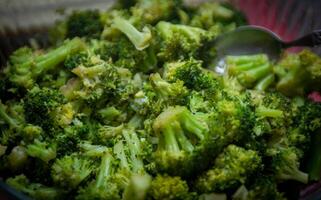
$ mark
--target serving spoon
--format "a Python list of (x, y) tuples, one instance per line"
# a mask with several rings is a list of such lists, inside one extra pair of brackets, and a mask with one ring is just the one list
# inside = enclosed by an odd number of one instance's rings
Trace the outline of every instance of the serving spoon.
[(266, 28), (258, 26), (242, 26), (233, 31), (226, 34), (220, 36), (213, 41), (217, 54), (216, 66), (215, 71), (219, 73), (224, 73), (224, 60), (225, 56), (230, 55), (248, 55), (262, 53), (266, 54), (271, 60), (278, 60), (281, 54), (282, 50), (290, 47), (301, 46), (313, 47), (316, 46), (321, 45), (321, 30), (316, 30), (304, 36), (294, 40), (286, 42), (282, 40), (277, 34)]

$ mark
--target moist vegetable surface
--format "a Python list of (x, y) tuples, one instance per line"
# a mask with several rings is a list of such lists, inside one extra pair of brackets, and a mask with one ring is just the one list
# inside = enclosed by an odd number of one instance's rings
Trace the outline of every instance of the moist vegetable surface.
[(321, 165), (320, 150), (321, 105), (306, 98), (309, 93), (320, 90), (321, 70), (321, 59), (308, 49), (295, 54), (284, 53), (279, 62), (273, 62), (264, 54), (225, 57), (226, 71), (224, 75), (214, 73), (216, 55), (214, 46), (208, 45), (218, 36), (247, 23), (242, 14), (229, 5), (210, 2), (191, 7), (178, 0), (120, 0), (108, 11), (91, 10), (74, 12), (50, 30), (51, 47), (42, 49), (21, 48), (13, 52), (0, 74), (0, 174), (7, 184), (35, 199), (122, 199), (126, 200), (161, 199), (202, 199), (225, 198), (238, 200), (253, 199), (293, 199), (298, 197), (299, 188), (320, 178)]

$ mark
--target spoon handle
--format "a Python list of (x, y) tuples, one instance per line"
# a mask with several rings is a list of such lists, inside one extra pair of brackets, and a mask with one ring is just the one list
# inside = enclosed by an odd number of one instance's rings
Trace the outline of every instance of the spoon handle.
[(287, 42), (283, 42), (283, 48), (287, 48), (295, 46), (305, 46), (314, 47), (320, 45), (321, 45), (321, 30), (316, 30), (312, 32), (293, 41)]

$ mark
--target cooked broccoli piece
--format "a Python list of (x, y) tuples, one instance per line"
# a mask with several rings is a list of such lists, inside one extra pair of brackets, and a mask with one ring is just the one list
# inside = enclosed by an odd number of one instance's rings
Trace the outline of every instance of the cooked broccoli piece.
[(272, 66), (269, 61), (265, 54), (259, 54), (257, 55), (233, 56), (227, 56), (225, 61), (227, 66), (227, 71), (228, 76), (235, 76), (238, 80), (241, 85), (246, 88), (254, 88), (257, 90), (264, 91), (268, 89), (274, 82), (274, 76), (272, 72)]
[(48, 131), (61, 127), (64, 127), (70, 124), (72, 120), (74, 115), (74, 111), (72, 106), (70, 103), (66, 103), (66, 99), (64, 97), (59, 91), (53, 89), (45, 88), (41, 88), (35, 87), (30, 90), (27, 94), (25, 98), (24, 105), (24, 113), (27, 122), (36, 125), (40, 126), (43, 130)]
[(21, 170), (26, 165), (28, 161), (28, 157), (26, 148), (22, 146), (15, 146), (11, 151), (9, 155), (8, 156), (8, 163), (10, 167), (11, 170), (14, 171)]
[(51, 175), (53, 179), (54, 182), (62, 187), (74, 189), (92, 173), (94, 169), (93, 165), (88, 159), (80, 157), (81, 156), (75, 155), (71, 155), (69, 156), (65, 156), (59, 159), (55, 160), (55, 161), (52, 166)]
[(47, 199), (52, 200), (56, 200), (60, 199), (64, 197), (64, 191), (58, 188), (52, 187), (48, 187), (38, 183), (31, 183), (25, 175), (19, 175), (12, 178), (6, 179), (6, 183), (12, 187), (29, 195), (35, 199), (39, 200), (43, 200)]
[(212, 142), (217, 142), (208, 137), (208, 127), (206, 123), (195, 116), (185, 107), (181, 106), (177, 106), (175, 107), (169, 107), (156, 118), (153, 124), (153, 129), (159, 140), (156, 152), (154, 154), (156, 164), (160, 171), (175, 175), (190, 176), (194, 170), (204, 168), (207, 164), (209, 158), (204, 158), (204, 163), (199, 163), (195, 166), (195, 160), (199, 159), (202, 160), (202, 158), (197, 156), (198, 154), (204, 152)]
[(210, 192), (218, 192), (225, 191), (232, 188), (236, 188), (242, 184), (244, 184), (249, 176), (262, 168), (261, 159), (257, 152), (250, 150), (246, 150), (240, 147), (234, 145), (230, 145), (216, 158), (214, 167), (205, 173), (196, 180), (196, 187), (198, 191), (203, 193)]
[(151, 24), (153, 25), (161, 20), (174, 20), (177, 14), (177, 10), (183, 5), (183, 1), (181, 0), (137, 0), (135, 6), (131, 7), (131, 12), (134, 18), (138, 18), (136, 20), (147, 24)]
[(193, 199), (193, 193), (189, 191), (189, 188), (186, 182), (179, 177), (175, 176), (176, 177), (172, 177), (167, 175), (157, 175), (153, 181), (152, 180), (151, 187), (149, 192), (149, 196), (153, 199), (157, 200), (164, 199), (169, 200), (176, 199), (178, 200)]
[(201, 66), (201, 61), (191, 59), (187, 61), (172, 62), (167, 64), (165, 67), (164, 78), (173, 81), (179, 80), (183, 81), (185, 86), (189, 89), (195, 90), (198, 91), (205, 91), (210, 94), (205, 96), (211, 96), (211, 94), (215, 94), (220, 88), (220, 84), (219, 81), (216, 76), (211, 73), (211, 72), (204, 70)]
[(274, 70), (278, 78), (278, 83), (277, 81), (276, 89), (284, 94), (289, 96), (302, 95), (309, 92), (319, 89), (320, 71), (321, 61), (320, 57), (308, 50), (304, 50), (298, 54), (286, 54), (275, 67)]
[(197, 57), (199, 51), (203, 44), (210, 40), (212, 37), (211, 33), (199, 28), (190, 26), (168, 23), (170, 22), (160, 21), (156, 26), (156, 31), (160, 38), (160, 50), (158, 54), (158, 58), (164, 61), (173, 61), (181, 59), (186, 59), (192, 57)]
[(308, 181), (308, 174), (303, 172), (299, 170), (299, 157), (298, 157), (296, 148), (291, 147), (287, 147), (277, 146), (275, 147), (267, 150), (267, 155), (271, 157), (272, 158), (271, 165), (271, 169), (275, 174), (276, 178), (280, 180), (295, 180), (303, 183), (307, 183)]
[(67, 18), (66, 25), (66, 36), (69, 38), (79, 37), (94, 38), (99, 38), (103, 30), (103, 22), (101, 18), (102, 18), (99, 11), (97, 10), (86, 10), (84, 11), (75, 11)]
[(9, 77), (10, 81), (21, 87), (29, 89), (33, 87), (37, 78), (49, 71), (53, 70), (61, 63), (67, 58), (67, 56), (78, 52), (85, 47), (83, 41), (78, 38), (73, 38), (75, 39), (65, 41), (62, 45), (55, 49), (47, 51), (47, 53), (38, 55), (33, 53), (31, 49), (26, 47), (19, 49), (12, 54), (9, 61), (8, 69), (6, 69), (6, 75)]
[(38, 158), (43, 161), (47, 163), (51, 160), (55, 158), (56, 158), (56, 144), (52, 144), (47, 142), (42, 142), (38, 140), (35, 140), (34, 143), (28, 145), (26, 151), (29, 156)]
[(80, 189), (76, 199), (111, 199), (109, 200), (116, 199), (121, 199), (120, 193), (120, 189), (117, 185), (117, 184), (113, 182), (114, 167), (115, 161), (111, 154), (107, 151), (101, 158), (101, 163), (98, 169), (97, 175), (95, 180), (90, 183), (85, 187)]
[(126, 187), (122, 196), (122, 200), (142, 200), (146, 199), (147, 193), (151, 185), (151, 177), (148, 175), (135, 175), (133, 176), (132, 176), (130, 181), (128, 185)]
[(151, 39), (152, 39), (151, 31), (150, 31), (148, 27), (144, 27), (142, 31), (143, 32), (139, 32), (131, 23), (124, 19), (119, 18), (115, 18), (117, 19), (114, 19), (114, 23), (113, 26), (118, 29), (127, 36), (130, 41), (134, 44), (137, 50), (142, 50), (148, 47)]

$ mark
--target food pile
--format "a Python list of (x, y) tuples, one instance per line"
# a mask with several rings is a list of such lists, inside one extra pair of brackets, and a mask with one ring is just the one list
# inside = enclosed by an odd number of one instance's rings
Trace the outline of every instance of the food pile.
[(305, 97), (311, 92), (320, 90), (321, 72), (321, 59), (309, 50), (294, 54), (285, 53), (279, 62), (271, 62), (265, 54), (226, 57), (226, 73), (221, 75), (214, 73), (216, 55), (215, 46), (210, 45), (216, 37), (246, 23), (242, 14), (229, 5), (209, 2), (194, 7), (186, 5), (181, 0), (121, 0), (105, 12), (94, 10), (76, 11), (55, 26), (50, 32), (51, 46), (43, 49), (27, 47), (20, 48), (11, 55), (0, 76), (0, 175), (7, 184), (35, 199), (122, 199), (126, 200), (161, 199), (232, 199), (236, 200), (279, 199), (295, 198), (299, 187), (320, 179), (320, 148), (321, 106)]

